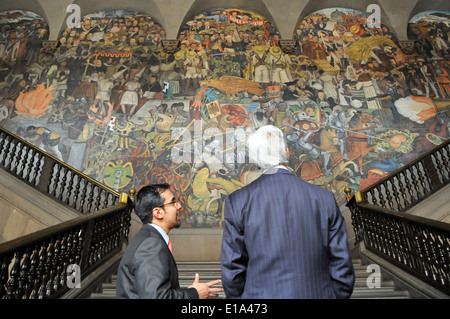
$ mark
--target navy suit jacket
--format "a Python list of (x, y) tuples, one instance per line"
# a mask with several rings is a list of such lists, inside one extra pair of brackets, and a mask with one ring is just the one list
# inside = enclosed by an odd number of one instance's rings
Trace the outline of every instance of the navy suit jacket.
[(250, 184), (230, 194), (225, 201), (225, 220), (221, 253), (222, 283), (227, 298), (260, 299), (290, 299), (349, 298), (353, 291), (354, 279), (354, 271), (349, 249), (346, 225), (335, 199), (331, 192), (305, 181), (284, 169), (272, 169), (272, 172), (266, 173)]
[(133, 238), (130, 242), (123, 256), (118, 270), (116, 290), (116, 298), (121, 299), (198, 299), (198, 294), (195, 288), (180, 288), (179, 282), (177, 265), (166, 243), (160, 233), (152, 226), (148, 224), (144, 224), (140, 230)]

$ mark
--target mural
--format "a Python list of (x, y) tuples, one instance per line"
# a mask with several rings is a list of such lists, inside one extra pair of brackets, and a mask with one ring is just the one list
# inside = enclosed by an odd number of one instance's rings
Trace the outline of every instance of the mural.
[(218, 8), (203, 12), (186, 23), (179, 31), (180, 48), (173, 54), (164, 53), (162, 43), (166, 31), (149, 15), (130, 10), (108, 10), (85, 16), (79, 28), (67, 28), (59, 35), (59, 45), (56, 54), (47, 54), (41, 50), (41, 41), (47, 39), (48, 27), (43, 19), (30, 12), (10, 11), (0, 14), (0, 125), (84, 173), (118, 191), (126, 191), (151, 183), (167, 182), (173, 186), (174, 192), (182, 204), (182, 222), (184, 227), (218, 227), (222, 219), (224, 197), (255, 179), (262, 173), (246, 158), (245, 138), (260, 126), (271, 124), (280, 127), (286, 135), (290, 151), (290, 166), (299, 177), (333, 191), (340, 205), (345, 202), (344, 186), (348, 186), (355, 190), (365, 188), (448, 138), (448, 121), (450, 114), (449, 12), (426, 13), (410, 20), (409, 35), (416, 40), (415, 54), (406, 55), (400, 49), (395, 35), (382, 22), (379, 28), (367, 28), (365, 13), (343, 8), (327, 9), (315, 12), (300, 21), (293, 36), (296, 42), (295, 52), (289, 55), (280, 49), (280, 34), (269, 20), (253, 12), (237, 9)]

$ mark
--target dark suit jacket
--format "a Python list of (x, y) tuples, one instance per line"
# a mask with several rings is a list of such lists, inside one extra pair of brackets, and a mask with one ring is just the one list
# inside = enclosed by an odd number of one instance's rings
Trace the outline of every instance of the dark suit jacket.
[(331, 192), (307, 182), (284, 169), (274, 169), (271, 174), (265, 174), (247, 186), (234, 192), (225, 199), (225, 219), (221, 257), (222, 269), (222, 284), (227, 298), (265, 298), (269, 299), (308, 298), (312, 299), (327, 298), (349, 298), (353, 290), (354, 280), (354, 271), (350, 255), (345, 222)]
[(151, 225), (145, 224), (130, 242), (121, 261), (118, 272), (116, 291), (116, 298), (121, 299), (198, 299), (198, 294), (195, 288), (180, 288), (176, 263), (166, 243), (160, 233)]

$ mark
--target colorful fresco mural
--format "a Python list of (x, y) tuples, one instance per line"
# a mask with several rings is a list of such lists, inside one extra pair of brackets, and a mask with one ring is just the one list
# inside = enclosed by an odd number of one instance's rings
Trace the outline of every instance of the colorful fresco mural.
[(180, 48), (172, 55), (163, 50), (164, 28), (149, 15), (131, 10), (107, 10), (84, 16), (80, 28), (67, 28), (60, 34), (57, 53), (45, 54), (39, 41), (47, 39), (48, 27), (43, 19), (30, 12), (10, 11), (0, 14), (0, 118), (2, 126), (84, 173), (116, 190), (125, 192), (149, 183), (168, 182), (182, 205), (182, 222), (184, 227), (218, 227), (222, 218), (224, 197), (257, 178), (261, 173), (247, 158), (244, 139), (261, 125), (274, 124), (285, 132), (290, 152), (290, 166), (299, 177), (333, 191), (340, 205), (345, 202), (344, 186), (350, 186), (354, 191), (364, 188), (416, 158), (448, 138), (448, 120), (450, 116), (449, 12), (413, 17), (408, 31), (416, 41), (415, 53), (407, 55), (399, 48), (395, 34), (383, 23), (377, 28), (368, 28), (366, 13), (341, 8), (333, 8), (314, 12), (300, 21), (293, 36), (296, 42), (295, 52), (288, 54), (281, 50), (279, 33), (271, 22), (264, 17), (246, 10), (217, 8), (203, 12), (182, 26), (179, 33)]

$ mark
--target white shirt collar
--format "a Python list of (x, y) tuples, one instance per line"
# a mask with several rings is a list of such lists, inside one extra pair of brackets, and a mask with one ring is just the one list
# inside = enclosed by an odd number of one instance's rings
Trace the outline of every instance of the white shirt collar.
[(278, 166), (274, 166), (267, 169), (263, 171), (263, 174), (271, 174), (275, 173), (278, 169), (284, 169), (289, 171), (291, 170), (287, 167), (283, 165), (276, 165)]
[(162, 236), (166, 243), (167, 245), (169, 241), (169, 237), (167, 233), (159, 226), (155, 224), (151, 223), (148, 224), (152, 226), (162, 235), (160, 236)]

